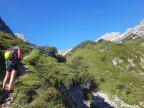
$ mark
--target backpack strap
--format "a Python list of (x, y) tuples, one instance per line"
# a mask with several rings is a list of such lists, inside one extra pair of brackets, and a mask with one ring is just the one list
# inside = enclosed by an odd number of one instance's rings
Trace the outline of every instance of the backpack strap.
[(14, 47), (12, 48), (10, 48), (5, 51), (5, 53), (10, 50), (16, 49)]
[(20, 61), (21, 57), (21, 50), (18, 46), (18, 58)]

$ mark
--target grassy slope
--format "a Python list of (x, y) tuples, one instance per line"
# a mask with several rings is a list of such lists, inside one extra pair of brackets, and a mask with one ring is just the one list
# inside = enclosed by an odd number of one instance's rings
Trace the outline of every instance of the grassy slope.
[[(24, 60), (24, 63), (28, 66), (29, 70), (30, 71), (16, 81), (14, 83), (14, 94), (10, 95), (15, 98), (15, 103), (16, 103), (25, 107), (34, 107), (39, 108), (39, 107), (43, 108), (50, 107), (57, 107), (55, 108), (67, 107), (71, 108), (71, 106), (69, 103), (65, 93), (61, 92), (58, 88), (58, 84), (61, 84), (67, 87), (69, 87), (74, 84), (77, 84), (81, 82), (86, 79), (87, 79), (88, 82), (90, 78), (87, 72), (84, 74), (75, 69), (72, 68), (68, 65), (64, 63), (60, 63), (54, 58), (46, 55), (41, 52), (37, 49), (35, 49), (35, 51), (31, 56)], [(33, 48), (28, 45), (20, 39), (18, 39), (14, 37), (10, 34), (5, 34), (7, 33), (0, 32), (0, 51), (1, 51), (0, 55), (2, 59), (0, 62), (1, 66), (1, 72), (3, 72), (3, 77), (5, 73), (4, 53), (7, 48), (15, 46), (20, 46), (21, 50), (22, 48), (22, 53), (23, 57), (29, 53)], [(13, 105), (12, 107), (18, 107), (17, 105)], [(2, 80), (0, 83), (1, 87), (2, 85)], [(3, 79), (1, 76), (1, 80)], [(87, 71), (86, 68), (85, 71)]]
[[(66, 65), (63, 63), (58, 63), (56, 59), (41, 53), (40, 51), (36, 49), (36, 51), (28, 58), (23, 62), (28, 66), (29, 70), (29, 72), (19, 79), (14, 83), (14, 88), (15, 94), (13, 95), (15, 98), (15, 102), (22, 105), (26, 107), (35, 107), (39, 108), (40, 107), (46, 108), (47, 107), (60, 107), (58, 108), (65, 107), (71, 107), (67, 100), (66, 96), (61, 91), (57, 89), (58, 85), (58, 84), (62, 84), (68, 87), (73, 84), (73, 80), (71, 79), (75, 79), (76, 74), (76, 70), (70, 68)], [(30, 104), (27, 106), (26, 105), (28, 103)]]
[[(141, 45), (144, 41), (144, 37), (138, 39), (132, 40), (122, 44), (123, 45), (111, 42), (104, 41), (101, 43), (96, 43), (96, 45), (87, 44), (84, 48), (78, 48), (74, 51), (67, 54), (67, 63), (73, 65), (73, 60), (79, 57), (84, 58), (82, 59), (78, 59), (81, 64), (77, 67), (81, 67), (83, 65), (88, 66), (88, 72), (97, 79), (100, 83), (99, 90), (101, 90), (111, 95), (117, 94), (119, 98), (127, 103), (132, 104), (138, 104), (143, 101), (144, 97), (144, 85), (143, 87), (144, 81), (143, 77), (140, 73), (144, 74), (144, 70), (140, 64), (140, 57), (144, 58), (143, 53), (144, 55), (144, 49)], [(113, 65), (112, 61), (115, 57), (119, 57), (118, 58), (123, 60), (125, 62), (121, 63), (116, 64), (118, 65)], [(131, 64), (128, 61), (128, 59), (133, 59), (133, 63), (135, 64), (135, 67), (129, 66), (129, 70), (125, 67)]]

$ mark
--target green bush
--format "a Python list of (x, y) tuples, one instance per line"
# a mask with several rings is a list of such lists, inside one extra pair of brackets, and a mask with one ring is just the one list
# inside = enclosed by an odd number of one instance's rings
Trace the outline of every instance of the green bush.
[(50, 56), (55, 57), (57, 52), (58, 52), (56, 47), (44, 46), (40, 46), (38, 47), (40, 51), (44, 52), (49, 54)]
[(56, 59), (57, 57), (58, 62), (66, 62), (66, 57), (58, 54), (56, 54)]
[(44, 96), (44, 100), (47, 101), (56, 101), (56, 102), (61, 98), (61, 94), (57, 89), (52, 87), (53, 88), (48, 88), (46, 92), (45, 90)]
[(122, 84), (118, 84), (117, 87), (119, 89), (121, 89), (125, 86)]
[(103, 41), (103, 39), (99, 39), (98, 42), (98, 43), (102, 43)]
[(32, 102), (32, 100), (34, 100), (36, 98), (37, 94), (34, 90), (30, 89), (29, 90), (24, 92), (24, 93), (19, 92), (17, 96), (16, 97), (18, 105), (19, 104), (26, 104)]
[(118, 43), (117, 46), (122, 46), (123, 44), (122, 43)]
[(72, 64), (74, 68), (78, 67), (81, 63), (79, 59), (80, 58), (75, 58), (72, 60)]
[(102, 57), (101, 60), (101, 61), (105, 61), (106, 59), (106, 57)]
[(106, 81), (102, 78), (100, 78), (101, 83), (102, 82), (104, 82)]
[(132, 91), (128, 90), (124, 93), (127, 95), (129, 95), (131, 92)]

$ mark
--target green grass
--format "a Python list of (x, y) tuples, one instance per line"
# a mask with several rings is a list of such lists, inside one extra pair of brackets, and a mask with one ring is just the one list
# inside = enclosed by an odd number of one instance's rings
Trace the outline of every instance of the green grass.
[(26, 106), (27, 103), (29, 107), (44, 107), (44, 108), (49, 106), (54, 107), (71, 107), (69, 103), (65, 94), (58, 89), (57, 90), (58, 84), (61, 84), (67, 87), (69, 87), (74, 83), (76, 74), (76, 70), (69, 67), (66, 64), (57, 62), (57, 59), (54, 58), (41, 53), (37, 48), (34, 53), (28, 58), (25, 61), (24, 59), (24, 63), (28, 66), (29, 70), (29, 72), (27, 73), (19, 79), (14, 83), (14, 87), (15, 95), (14, 93), (15, 101), (15, 102), (24, 106)]
[[(58, 86), (60, 84), (68, 88), (73, 85), (75, 85), (85, 82), (83, 81), (88, 82), (92, 84), (96, 84), (93, 79), (89, 74), (86, 66), (84, 66), (78, 69), (73, 68), (70, 66), (64, 63), (60, 63), (57, 59), (44, 54), (39, 50), (37, 49), (35, 49), (35, 51), (30, 57), (23, 61), (28, 66), (29, 72), (27, 73), (19, 79), (14, 83), (14, 88), (15, 94), (13, 95), (15, 99), (15, 102), (26, 107), (32, 107), (36, 108), (41, 106), (41, 107), (45, 108), (46, 107), (53, 107), (57, 108), (57, 107), (61, 108), (62, 107), (66, 107), (71, 108), (71, 106), (68, 101), (66, 94), (59, 89)], [(79, 58), (77, 59), (81, 59), (83, 58)]]
[[(60, 84), (68, 88), (73, 85), (75, 85), (85, 82), (83, 81), (88, 82), (96, 84), (93, 79), (89, 74), (87, 70), (87, 66), (83, 66), (77, 70), (77, 66), (72, 66), (65, 63), (60, 63), (59, 58), (55, 58), (47, 55), (45, 54), (37, 48), (35, 48), (35, 52), (29, 57), (23, 61), (23, 62), (28, 66), (29, 72), (24, 75), (14, 82), (13, 88), (15, 93), (11, 95), (15, 99), (15, 103), (21, 105), (26, 108), (26, 107), (30, 107), (39, 108), (39, 107), (44, 108), (48, 107), (59, 108), (67, 108), (65, 107), (71, 108), (71, 106), (68, 101), (66, 94), (59, 89), (58, 86)], [(4, 56), (3, 58), (4, 53), (7, 48), (15, 46), (19, 46), (21, 48), (23, 57), (29, 54), (34, 48), (30, 46), (26, 43), (20, 39), (17, 38), (10, 34), (0, 32), (0, 52), (1, 50), (0, 56), (4, 59), (0, 62), (2, 65), (1, 71), (3, 71), (3, 76), (4, 78), (5, 71)], [(13, 105), (10, 107), (18, 107), (17, 105)], [(78, 59), (84, 59), (80, 57), (79, 57)], [(2, 81), (1, 80), (0, 84), (1, 85), (2, 85)], [(76, 61), (74, 62), (77, 62), (77, 58)], [(2, 80), (3, 78), (0, 79)]]
[[(77, 61), (77, 66), (78, 70), (82, 65), (87, 66), (88, 73), (92, 76), (94, 76), (96, 80), (97, 79), (100, 84), (99, 89), (108, 94), (111, 96), (115, 94), (118, 95), (119, 98), (125, 102), (129, 104), (135, 104), (139, 105), (139, 102), (142, 102), (144, 98), (144, 86), (143, 88), (144, 81), (143, 76), (139, 73), (144, 73), (144, 70), (140, 64), (140, 57), (144, 58), (143, 53), (144, 55), (144, 49), (141, 45), (144, 41), (144, 37), (133, 40), (131, 40), (121, 44), (113, 43), (114, 42), (103, 41), (95, 44), (88, 44), (83, 47), (85, 48), (81, 48), (73, 49), (76, 51), (66, 54), (67, 64), (75, 66), (76, 62), (72, 62), (74, 61), (79, 57), (84, 58)], [(114, 65), (112, 61), (115, 57), (116, 57), (120, 59), (124, 61), (123, 62), (116, 65)], [(135, 65), (133, 68), (128, 61), (128, 59), (132, 59)], [(126, 66), (130, 66), (127, 69)], [(119, 86), (117, 85), (122, 85), (124, 86)], [(116, 91), (119, 89), (118, 93)], [(118, 88), (120, 87), (121, 89)]]
[[(128, 41), (124, 43), (120, 44), (115, 43), (102, 40), (96, 43), (91, 41), (87, 41), (80, 44), (76, 47), (66, 56), (67, 62), (63, 63), (58, 62), (58, 59), (49, 56), (42, 53), (40, 50), (36, 49), (34, 53), (28, 58), (23, 62), (28, 66), (29, 72), (16, 81), (14, 83), (14, 89), (15, 93), (13, 95), (15, 102), (21, 105), (26, 108), (28, 107), (39, 108), (39, 107), (44, 108), (48, 107), (59, 108), (67, 108), (65, 107), (71, 108), (65, 93), (62, 92), (58, 87), (59, 84), (66, 86), (68, 89), (71, 85), (75, 85), (83, 83), (91, 83), (92, 85), (91, 90), (101, 90), (106, 93), (111, 97), (116, 94), (120, 99), (129, 104), (134, 104), (139, 105), (139, 102), (142, 102), (144, 98), (144, 86), (143, 88), (144, 80), (142, 74), (144, 73), (144, 69), (142, 67), (144, 64), (140, 64), (140, 57), (144, 59), (144, 47), (140, 44), (144, 42), (144, 37)], [(0, 80), (2, 80), (4, 76), (5, 72), (4, 53), (7, 48), (15, 46), (19, 46), (22, 50), (23, 57), (31, 52), (33, 48), (20, 39), (17, 38), (10, 34), (0, 32), (0, 55), (1, 59), (0, 64), (0, 69), (1, 73)], [(91, 91), (85, 91), (84, 96), (92, 101), (91, 98)], [(114, 65), (112, 61), (115, 57), (122, 61)], [(132, 59), (134, 64), (135, 64), (133, 68), (127, 59), (131, 60)], [(0, 82), (1, 87), (3, 82)], [(16, 105), (11, 107), (17, 107)]]

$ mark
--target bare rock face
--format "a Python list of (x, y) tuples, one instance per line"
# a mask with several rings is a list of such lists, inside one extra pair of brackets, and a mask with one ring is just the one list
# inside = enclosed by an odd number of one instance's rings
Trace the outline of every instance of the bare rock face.
[(107, 33), (100, 38), (101, 39), (107, 40), (108, 41), (112, 41), (118, 38), (121, 34), (118, 32), (113, 32), (111, 33)]
[(36, 45), (32, 43), (29, 42), (23, 34), (15, 33), (14, 35), (18, 38), (22, 39), (24, 41), (30, 45), (36, 47)]
[(5, 23), (0, 16), (0, 31), (7, 33), (9, 33), (13, 34), (13, 32), (11, 30)]
[(65, 55), (73, 49), (64, 49), (66, 50), (58, 51), (58, 55), (59, 54), (64, 56)]
[(141, 21), (140, 25), (136, 26), (137, 27), (127, 29), (127, 31), (120, 36), (121, 37), (113, 41), (118, 42), (125, 42), (126, 40), (133, 39), (144, 36), (144, 20), (142, 21)]
[(117, 42), (121, 43), (126, 41), (129, 40), (144, 36), (144, 20), (142, 20), (140, 24), (137, 26), (133, 28), (128, 28), (125, 33), (121, 34), (118, 32), (107, 33), (104, 35), (97, 40), (96, 41), (100, 40), (99, 39), (103, 39), (109, 41)]
[(18, 38), (19, 38), (28, 43), (29, 43), (29, 42), (23, 34), (15, 33), (14, 35)]

